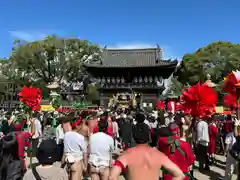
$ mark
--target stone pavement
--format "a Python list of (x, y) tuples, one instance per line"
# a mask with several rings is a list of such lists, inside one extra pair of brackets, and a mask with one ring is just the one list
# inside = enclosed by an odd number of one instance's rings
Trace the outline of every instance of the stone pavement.
[[(218, 160), (217, 166), (212, 166), (211, 169), (210, 173), (206, 174), (203, 174), (201, 173), (197, 170), (194, 171), (194, 176), (199, 180), (213, 180), (222, 179), (222, 178), (224, 175), (225, 164), (226, 158), (223, 156), (221, 156), (217, 155), (217, 162)], [(37, 163), (37, 159), (35, 158), (33, 158), (33, 164), (35, 164)], [(235, 174), (232, 180), (236, 180), (237, 178)], [(29, 163), (29, 158), (27, 158), (27, 166)], [(124, 180), (123, 176), (122, 178), (121, 176), (120, 180)], [(60, 164), (58, 163), (55, 165), (60, 166)]]

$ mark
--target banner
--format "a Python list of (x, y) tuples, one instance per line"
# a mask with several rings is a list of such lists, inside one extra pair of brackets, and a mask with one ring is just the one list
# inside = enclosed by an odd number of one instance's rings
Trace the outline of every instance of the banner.
[(55, 109), (51, 106), (53, 105), (41, 105), (40, 111), (55, 111)]
[(216, 106), (215, 109), (216, 113), (223, 113), (224, 111), (224, 107), (222, 106)]

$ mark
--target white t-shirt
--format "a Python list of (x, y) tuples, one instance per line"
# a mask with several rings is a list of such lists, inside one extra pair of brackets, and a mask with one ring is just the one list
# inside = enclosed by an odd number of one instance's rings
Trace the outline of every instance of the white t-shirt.
[(230, 132), (226, 135), (225, 142), (228, 146), (229, 144), (229, 150), (231, 148), (236, 141), (236, 139), (233, 132)]
[(84, 136), (78, 133), (73, 131), (68, 131), (70, 132), (66, 132), (64, 136), (64, 155), (67, 156), (71, 155), (72, 156), (76, 157), (80, 160), (83, 159), (83, 153), (86, 153), (86, 148)]
[(205, 121), (199, 121), (197, 124), (197, 143), (201, 144), (205, 146), (208, 146), (209, 140), (208, 125)]
[(56, 129), (56, 143), (59, 144), (61, 140), (65, 139), (64, 138), (64, 132), (61, 124), (59, 124)]
[(111, 151), (113, 150), (114, 146), (114, 141), (112, 137), (102, 132), (98, 132), (90, 136), (89, 141), (89, 145), (90, 153), (89, 162), (92, 163), (97, 166), (103, 165), (108, 166), (111, 159)]

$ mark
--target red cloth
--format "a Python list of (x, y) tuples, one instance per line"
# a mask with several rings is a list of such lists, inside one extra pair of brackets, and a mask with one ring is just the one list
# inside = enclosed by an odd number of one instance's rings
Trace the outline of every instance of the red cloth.
[(23, 169), (26, 169), (25, 156), (24, 148), (30, 145), (29, 140), (29, 138), (33, 135), (29, 132), (18, 132), (20, 133), (16, 133), (16, 137), (18, 141), (18, 154), (21, 160), (23, 165)]
[(81, 124), (82, 122), (82, 118), (80, 116), (80, 119), (79, 119), (73, 123), (72, 122), (72, 127), (75, 127)]
[[(174, 162), (183, 172), (189, 172), (189, 167), (194, 163), (195, 159), (194, 153), (193, 152), (190, 146), (187, 142), (180, 139), (176, 136), (172, 138), (174, 138), (180, 142), (180, 146), (178, 147), (184, 152), (184, 156), (178, 149), (175, 149), (175, 152), (171, 152), (171, 144), (168, 144), (168, 138), (166, 137), (159, 137), (158, 142), (158, 146), (161, 152), (162, 152), (169, 157), (168, 158)], [(171, 174), (163, 174), (163, 179), (166, 180), (172, 180), (172, 178), (173, 178)], [(185, 176), (184, 180), (189, 180), (189, 178)]]
[(124, 171), (125, 167), (121, 161), (117, 160), (116, 159), (113, 165), (114, 166), (116, 166), (120, 168), (122, 172)]
[(218, 136), (218, 130), (216, 126), (217, 125), (211, 124), (210, 124), (208, 128), (209, 130), (209, 139), (208, 152), (210, 155), (215, 154), (215, 147), (216, 139)]

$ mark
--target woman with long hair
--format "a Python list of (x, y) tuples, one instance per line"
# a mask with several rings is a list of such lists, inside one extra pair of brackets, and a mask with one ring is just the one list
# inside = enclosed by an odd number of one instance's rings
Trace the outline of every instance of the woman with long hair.
[(18, 155), (18, 142), (15, 135), (13, 134), (9, 134), (11, 135), (4, 136), (0, 141), (0, 180), (5, 180), (10, 179), (14, 177), (14, 179), (18, 180), (22, 179), (22, 175), (23, 175), (21, 163), (20, 159)]

